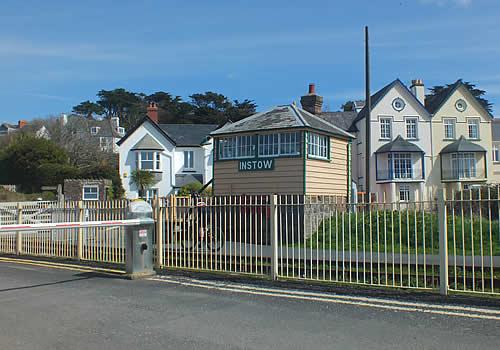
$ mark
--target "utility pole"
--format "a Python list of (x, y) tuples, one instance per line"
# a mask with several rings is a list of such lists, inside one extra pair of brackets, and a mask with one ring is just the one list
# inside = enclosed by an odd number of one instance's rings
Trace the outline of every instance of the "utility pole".
[(369, 49), (369, 37), (368, 26), (365, 26), (365, 103), (367, 114), (365, 120), (365, 140), (366, 144), (365, 149), (365, 191), (368, 196), (368, 200), (371, 201), (370, 190), (370, 171), (371, 141), (371, 105), (370, 82), (370, 72)]

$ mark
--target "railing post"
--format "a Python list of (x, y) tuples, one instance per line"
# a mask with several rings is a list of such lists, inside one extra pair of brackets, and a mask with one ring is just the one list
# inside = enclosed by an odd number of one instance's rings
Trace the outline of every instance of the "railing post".
[(271, 257), (271, 278), (276, 281), (278, 277), (278, 207), (277, 209), (278, 195), (271, 195), (270, 206), (270, 212), (271, 246), (272, 250)]
[(439, 234), (439, 249), (440, 271), (440, 294), (444, 295), (448, 295), (448, 246), (447, 223), (447, 210), (445, 200), (445, 194), (443, 189), (439, 189), (437, 192), (438, 198), (438, 212)]
[[(79, 228), (77, 231), (77, 257), (76, 257), (78, 261), (82, 260), (83, 256), (83, 228)], [(79, 201), (78, 204), (78, 219), (79, 223), (84, 221), (84, 206), (83, 201)]]
[[(22, 252), (22, 244), (23, 246), (22, 234), (19, 230), (16, 233), (16, 254), (21, 256)], [(18, 225), (22, 225), (23, 221), (22, 220), (22, 205), (18, 201), (17, 206), (17, 223)]]
[(156, 243), (157, 251), (156, 264), (156, 268), (160, 269), (163, 265), (163, 233), (162, 235), (163, 229), (163, 209), (161, 205), (161, 199), (157, 196), (155, 201), (156, 221), (156, 225), (155, 229), (156, 235)]

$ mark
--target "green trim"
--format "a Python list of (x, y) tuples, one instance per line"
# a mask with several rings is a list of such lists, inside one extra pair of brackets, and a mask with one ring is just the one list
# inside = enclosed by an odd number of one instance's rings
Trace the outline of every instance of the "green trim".
[(304, 131), (303, 134), (303, 193), (305, 196), (307, 187), (306, 184), (306, 170), (307, 158), (308, 156), (307, 149), (308, 131)]
[(332, 162), (331, 161), (331, 138), (329, 135), (328, 138), (327, 157), (328, 161)]

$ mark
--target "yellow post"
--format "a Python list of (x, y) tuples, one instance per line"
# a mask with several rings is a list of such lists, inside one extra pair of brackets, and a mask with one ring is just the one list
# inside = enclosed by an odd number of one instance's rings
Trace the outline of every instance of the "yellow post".
[[(83, 257), (83, 229), (79, 228), (77, 232), (77, 260), (80, 261)], [(79, 222), (83, 222), (84, 220), (84, 208), (83, 201), (79, 201), (78, 204), (78, 218)]]
[(155, 225), (157, 253), (156, 266), (159, 270), (163, 265), (163, 250), (164, 252), (163, 243), (163, 209), (161, 203), (161, 199), (156, 196), (155, 201), (156, 225)]
[[(16, 252), (18, 255), (22, 254), (22, 234), (19, 230), (16, 234)], [(20, 226), (23, 223), (22, 218), (22, 207), (21, 203), (18, 202), (17, 205), (17, 222)]]

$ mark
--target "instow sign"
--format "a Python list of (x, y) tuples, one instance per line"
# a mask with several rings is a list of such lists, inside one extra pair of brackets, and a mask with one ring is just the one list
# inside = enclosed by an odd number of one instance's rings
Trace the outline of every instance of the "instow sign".
[(254, 171), (273, 170), (274, 168), (274, 159), (267, 159), (263, 160), (241, 160), (239, 163), (239, 168), (238, 166), (239, 171)]

